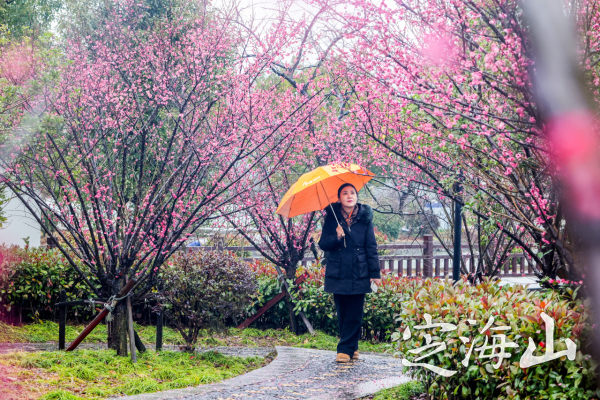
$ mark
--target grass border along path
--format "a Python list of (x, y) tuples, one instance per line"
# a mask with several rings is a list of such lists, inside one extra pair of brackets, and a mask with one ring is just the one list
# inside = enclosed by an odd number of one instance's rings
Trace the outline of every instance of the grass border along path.
[[(43, 321), (39, 323), (29, 324), (25, 324), (21, 326), (13, 326), (0, 322), (0, 343), (37, 343), (58, 342), (58, 324), (51, 321)], [(105, 343), (107, 338), (107, 326), (104, 324), (100, 324), (84, 339), (83, 343)], [(154, 326), (143, 326), (134, 324), (136, 330), (144, 343), (155, 343), (156, 329)], [(164, 327), (163, 332), (163, 343), (168, 344), (180, 345), (184, 343), (179, 333), (169, 327)], [(72, 342), (85, 327), (84, 325), (67, 325), (65, 331), (67, 343)]]
[(23, 352), (0, 355), (0, 362), (9, 372), (8, 378), (15, 378), (13, 382), (0, 388), (0, 397), (4, 399), (9, 396), (17, 399), (39, 398), (45, 400), (69, 400), (82, 398), (91, 399), (153, 392), (199, 385), (216, 382), (236, 376), (264, 366), (271, 360), (260, 357), (232, 357), (213, 352), (194, 354), (170, 351), (157, 352), (149, 351), (138, 355), (138, 364), (133, 364), (129, 358), (116, 356), (113, 351), (101, 350), (79, 350), (72, 352), (49, 352), (27, 353)]
[[(218, 333), (201, 332), (197, 347), (234, 346), (263, 347), (286, 346), (312, 348), (326, 350), (336, 350), (338, 338), (318, 331), (314, 337), (307, 333), (298, 336), (286, 330), (278, 330), (272, 329), (262, 330), (251, 328), (240, 330), (232, 328), (224, 332)], [(29, 324), (18, 327), (4, 324), (0, 321), (0, 343), (35, 343), (58, 342), (58, 324), (50, 321), (44, 321), (37, 324)], [(107, 338), (106, 325), (99, 325), (82, 343), (105, 343)], [(156, 335), (155, 326), (143, 326), (135, 324), (135, 328), (144, 343), (154, 343)], [(171, 328), (164, 327), (163, 334), (163, 343), (169, 345), (184, 345), (180, 334)], [(383, 343), (372, 343), (362, 340), (359, 344), (359, 351), (368, 352), (384, 352), (390, 345)], [(84, 325), (76, 326), (67, 325), (66, 330), (66, 343), (73, 341), (84, 328)]]
[(383, 390), (371, 396), (360, 399), (361, 400), (415, 400), (426, 399), (424, 385), (418, 381), (411, 381), (392, 388)]

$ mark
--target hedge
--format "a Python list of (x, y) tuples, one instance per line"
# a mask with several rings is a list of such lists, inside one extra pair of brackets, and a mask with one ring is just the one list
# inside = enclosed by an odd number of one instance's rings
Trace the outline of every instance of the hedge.
[[(1, 257), (0, 270), (0, 315), (7, 317), (16, 313), (21, 313), (25, 317), (36, 320), (53, 318), (55, 311), (54, 305), (59, 301), (60, 290), (65, 289), (68, 300), (76, 300), (95, 297), (90, 289), (82, 280), (77, 272), (57, 249), (47, 250), (40, 248), (23, 248), (16, 246), (9, 246), (1, 245), (0, 250)], [(83, 307), (74, 308), (74, 313), (90, 315), (96, 314), (96, 310), (89, 310)]]
[[(577, 297), (577, 288), (567, 287), (563, 294), (553, 290), (543, 291), (528, 291), (524, 286), (499, 286), (497, 281), (486, 281), (476, 286), (470, 285), (462, 279), (454, 288), (449, 281), (428, 279), (420, 282), (418, 286), (408, 285), (402, 287), (408, 297), (397, 317), (398, 329), (392, 334), (396, 355), (412, 360), (428, 351), (417, 354), (409, 352), (427, 344), (429, 334), (431, 343), (440, 342), (446, 343), (448, 347), (434, 355), (423, 359), (418, 362), (458, 372), (451, 376), (444, 377), (426, 368), (411, 366), (408, 371), (420, 380), (427, 383), (429, 393), (436, 399), (555, 399), (586, 400), (600, 397), (600, 393), (596, 392), (595, 370), (598, 364), (589, 356), (588, 342), (592, 327), (590, 323), (589, 300), (583, 301)], [(544, 356), (547, 346), (545, 324), (542, 312), (555, 320), (553, 337), (554, 352), (565, 351), (567, 338), (575, 343), (577, 350), (573, 361), (565, 357), (524, 368), (520, 368), (520, 360), (531, 338), (536, 346), (533, 356)], [(518, 347), (505, 349), (510, 355), (496, 368), (498, 357), (482, 358), (491, 353), (478, 351), (487, 336), (490, 345), (493, 339), (500, 340), (499, 334), (504, 334), (507, 342), (514, 342)], [(416, 327), (426, 325), (425, 317), (428, 313), (433, 323), (448, 323), (456, 326), (457, 330), (442, 332), (442, 328), (420, 329)], [(481, 332), (493, 316), (494, 320), (489, 329)], [(475, 350), (467, 357), (470, 347), (474, 342)], [(504, 330), (493, 330), (498, 327), (509, 327)], [(467, 361), (467, 367), (462, 364), (463, 360)], [(460, 337), (469, 339), (466, 343)]]

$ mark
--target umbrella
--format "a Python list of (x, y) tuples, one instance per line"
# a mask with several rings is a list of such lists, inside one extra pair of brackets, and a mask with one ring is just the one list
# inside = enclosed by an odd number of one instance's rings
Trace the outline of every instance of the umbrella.
[(322, 210), (333, 202), (338, 201), (337, 192), (339, 187), (345, 183), (352, 183), (358, 192), (371, 179), (376, 175), (366, 169), (354, 164), (334, 164), (317, 168), (312, 171), (302, 175), (299, 179), (287, 192), (282, 199), (277, 209), (276, 213), (288, 218), (319, 210)]

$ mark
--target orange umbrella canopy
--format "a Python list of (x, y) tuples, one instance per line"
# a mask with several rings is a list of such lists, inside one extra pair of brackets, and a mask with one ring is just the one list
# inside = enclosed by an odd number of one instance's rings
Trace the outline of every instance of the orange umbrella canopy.
[(354, 164), (334, 164), (321, 167), (302, 175), (299, 179), (287, 192), (282, 199), (277, 209), (276, 213), (288, 218), (319, 210), (322, 210), (332, 202), (338, 201), (337, 191), (340, 186), (345, 183), (350, 183), (355, 186), (357, 191), (361, 190), (366, 183), (375, 176), (374, 174), (366, 169)]

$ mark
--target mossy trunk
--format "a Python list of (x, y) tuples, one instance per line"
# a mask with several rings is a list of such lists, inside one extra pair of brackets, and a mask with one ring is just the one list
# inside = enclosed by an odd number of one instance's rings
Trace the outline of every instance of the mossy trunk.
[[(112, 321), (109, 322), (108, 327), (108, 347), (111, 349), (116, 350), (118, 356), (128, 356), (128, 332), (126, 301), (122, 300), (116, 305), (112, 313)], [(118, 281), (119, 285), (114, 290), (115, 296), (125, 284), (125, 279)]]
[(288, 310), (290, 327), (290, 331), (297, 335), (298, 332), (298, 328), (297, 319), (295, 314), (293, 310), (294, 306), (290, 299), (286, 297), (286, 301)]
[(128, 344), (127, 340), (128, 336), (127, 332), (128, 330), (126, 301), (121, 301), (116, 305), (114, 312), (115, 313), (114, 317), (116, 332), (115, 332), (117, 341), (116, 342), (116, 347), (117, 355), (125, 357), (128, 355)]

